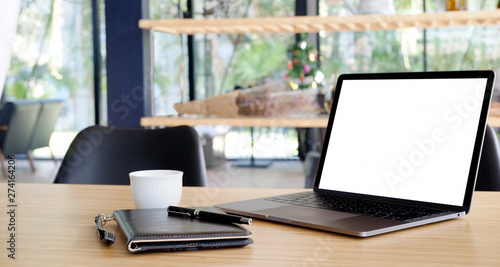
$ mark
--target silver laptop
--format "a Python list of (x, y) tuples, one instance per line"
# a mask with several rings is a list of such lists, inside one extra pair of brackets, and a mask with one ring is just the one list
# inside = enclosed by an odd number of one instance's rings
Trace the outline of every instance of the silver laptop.
[(219, 208), (229, 213), (356, 236), (365, 237), (464, 216), (469, 211), (473, 194), (494, 82), (494, 73), (490, 71), (458, 71), (448, 72), (362, 74), (347, 74), (339, 76), (314, 188), (307, 192), (215, 205)]

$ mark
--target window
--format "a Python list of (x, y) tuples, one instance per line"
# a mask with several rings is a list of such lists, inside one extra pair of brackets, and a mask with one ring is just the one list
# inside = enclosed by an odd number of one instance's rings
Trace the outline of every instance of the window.
[[(178, 102), (185, 102), (189, 101), (188, 90), (189, 85), (187, 75), (187, 40), (186, 36), (158, 32), (153, 34), (154, 42), (154, 51), (151, 52), (154, 54), (154, 99), (155, 115), (177, 114), (172, 106)], [(187, 0), (150, 0), (150, 19), (170, 19), (183, 17)]]
[[(499, 66), (499, 52), (498, 43), (500, 37), (497, 26), (488, 27), (478, 26), (431, 28), (426, 30), (413, 28), (406, 28), (389, 31), (374, 31), (356, 32), (320, 33), (320, 50), (322, 62), (322, 69), (332, 85), (339, 73), (367, 72), (430, 71), (481, 69), (490, 69)], [(319, 0), (319, 12), (322, 17), (331, 15), (346, 16), (354, 14), (341, 0)], [(417, 14), (423, 12), (423, 1), (394, 0), (395, 14)], [(496, 8), (497, 1), (491, 0), (472, 0), (467, 3), (469, 11)], [(426, 12), (441, 12), (445, 10), (444, 1), (432, 1), (426, 0)], [(351, 1), (355, 4), (360, 1)]]
[(22, 0), (18, 23), (17, 33), (13, 43), (12, 58), (3, 98), (5, 102), (14, 99), (32, 99), (57, 98), (65, 100), (63, 111), (56, 125), (56, 132), (51, 141), (51, 146), (58, 157), (63, 155), (76, 132), (94, 123), (94, 103), (93, 82), (92, 6), (90, 0), (61, 1), (57, 0)]
[[(499, 33), (498, 26), (484, 27), (479, 26), (449, 27), (433, 29), (406, 28), (384, 31), (340, 32), (319, 32), (319, 50), (321, 70), (326, 78), (323, 87), (328, 94), (334, 89), (336, 78), (342, 73), (423, 71), (479, 69), (496, 69), (500, 63)], [(284, 78), (287, 70), (287, 48), (295, 42), (295, 34), (288, 33), (278, 34), (200, 34), (194, 35), (195, 78), (196, 98), (203, 99), (231, 91), (238, 87), (247, 88), (271, 80)], [(179, 36), (159, 33), (155, 37), (159, 43), (161, 39), (169, 40), (155, 47), (156, 59), (155, 88), (162, 90), (161, 103), (158, 103), (157, 114), (177, 114), (172, 107), (175, 102), (187, 102), (187, 55), (186, 40)], [(250, 130), (245, 128), (232, 128), (227, 135), (226, 144), (226, 156), (231, 157), (246, 157), (253, 153), (256, 157), (295, 157), (297, 153), (297, 134), (294, 129), (272, 129), (256, 130), (253, 142), (250, 138)], [(271, 1), (253, 1), (229, 0), (227, 1), (193, 1), (193, 16), (198, 19), (207, 18), (214, 19), (221, 18), (295, 16), (295, 0)], [(318, 12), (320, 16), (352, 16), (360, 4), (360, 0), (318, 0)], [(424, 2), (412, 0), (394, 0), (394, 14), (416, 14), (424, 12)], [(467, 10), (494, 9), (497, 4), (497, 0), (469, 0)], [(444, 1), (425, 0), (425, 12), (444, 12)], [(177, 5), (164, 5), (171, 17), (178, 17)], [(287, 147), (273, 148), (268, 150), (270, 143), (286, 139)], [(255, 148), (262, 147), (261, 151), (253, 151), (247, 147), (253, 143)], [(284, 154), (273, 153), (276, 151), (289, 151)], [(186, 2), (181, 2), (183, 11)], [(238, 144), (249, 144), (243, 148)]]
[[(287, 47), (295, 42), (295, 34), (194, 34), (195, 66), (195, 77), (196, 99), (204, 99), (231, 91), (237, 87), (246, 88), (274, 79), (283, 79), (287, 69)], [(175, 35), (155, 32), (155, 97), (156, 115), (176, 114), (173, 105), (177, 102), (188, 102), (187, 59), (187, 40), (186, 36)], [(268, 1), (229, 0), (227, 1), (193, 1), (193, 16), (198, 19), (207, 18), (213, 19), (220, 18), (226, 18), (288, 16), (294, 16), (294, 0)], [(253, 154), (257, 157), (292, 157), (297, 155), (297, 134), (294, 129), (255, 129)], [(247, 157), (252, 154), (250, 128), (239, 127), (230, 129), (226, 137), (226, 157)], [(150, 0), (152, 18), (179, 18), (178, 2), (168, 1)], [(226, 133), (226, 129), (218, 130), (204, 128), (200, 133), (211, 134), (218, 132)], [(181, 1), (181, 10), (185, 11), (186, 1)], [(271, 142), (275, 147), (270, 147)]]
[[(287, 47), (295, 42), (295, 34), (290, 33), (276, 34), (201, 34), (195, 35), (196, 98), (203, 99), (231, 91), (237, 88), (247, 88), (263, 84), (267, 82), (284, 78), (287, 71)], [(253, 136), (249, 127), (232, 127), (227, 133), (225, 139), (225, 155), (229, 158), (241, 158), (253, 156), (257, 158), (288, 158), (297, 156), (297, 134), (295, 128), (253, 128)], [(218, 2), (213, 1), (203, 5), (196, 6), (195, 13), (196, 18), (222, 18), (283, 17), (294, 16), (295, 1), (286, 0), (278, 1), (246, 1), (227, 1), (228, 5), (222, 5)], [(203, 16), (203, 10), (210, 10), (214, 9), (214, 14)]]

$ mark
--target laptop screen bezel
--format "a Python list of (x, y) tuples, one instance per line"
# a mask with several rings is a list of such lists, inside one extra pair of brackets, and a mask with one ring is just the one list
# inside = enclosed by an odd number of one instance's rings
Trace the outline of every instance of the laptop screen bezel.
[[(366, 199), (371, 200), (377, 200), (402, 204), (422, 206), (453, 211), (462, 211), (469, 212), (475, 185), (486, 127), (488, 114), (490, 106), (495, 75), (494, 71), (488, 70), (481, 70), (479, 71), (456, 71), (434, 72), (384, 73), (343, 74), (339, 76), (333, 98), (332, 106), (329, 117), (328, 124), (315, 180), (314, 191), (327, 194), (333, 194)], [(487, 82), (481, 109), (471, 161), (465, 193), (462, 206), (456, 206), (418, 201), (392, 198), (339, 191), (319, 188), (321, 178), (321, 174), (323, 170), (327, 150), (338, 103), (342, 93), (342, 85), (345, 80), (365, 80), (382, 79), (386, 80), (395, 79), (462, 79), (464, 78), (486, 78)]]

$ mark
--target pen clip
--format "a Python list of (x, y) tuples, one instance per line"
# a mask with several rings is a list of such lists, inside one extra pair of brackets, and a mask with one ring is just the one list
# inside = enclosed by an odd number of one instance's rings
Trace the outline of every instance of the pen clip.
[(177, 215), (179, 215), (183, 217), (191, 218), (191, 214), (186, 212), (173, 211), (169, 210), (168, 209), (168, 214)]

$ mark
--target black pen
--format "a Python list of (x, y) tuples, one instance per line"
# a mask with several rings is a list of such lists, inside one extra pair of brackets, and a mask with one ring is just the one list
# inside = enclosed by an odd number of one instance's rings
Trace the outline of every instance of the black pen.
[(245, 224), (252, 225), (252, 219), (244, 217), (233, 215), (217, 213), (213, 212), (205, 211), (199, 209), (174, 206), (168, 206), (167, 210), (169, 214), (183, 215), (187, 216), (191, 218), (196, 218), (202, 220), (211, 221), (221, 223), (234, 223)]

